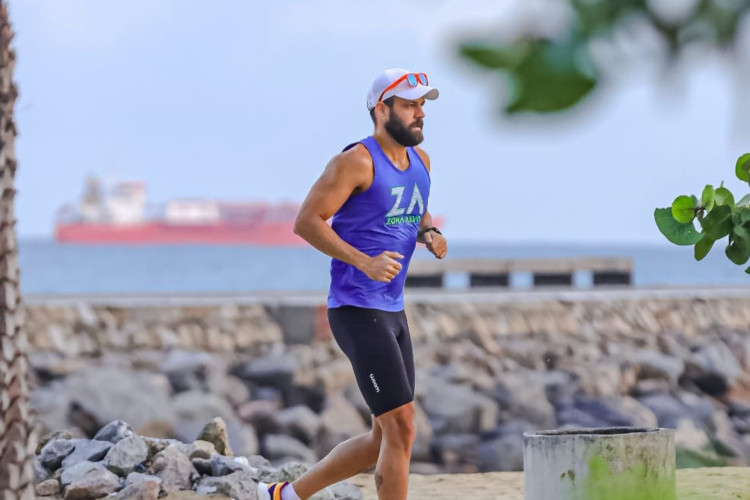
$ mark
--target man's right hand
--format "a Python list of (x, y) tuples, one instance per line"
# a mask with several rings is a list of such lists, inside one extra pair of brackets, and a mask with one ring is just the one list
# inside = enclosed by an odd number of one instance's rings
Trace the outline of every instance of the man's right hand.
[(388, 283), (401, 271), (402, 265), (394, 259), (402, 259), (405, 257), (398, 252), (390, 251), (385, 251), (374, 257), (369, 258), (361, 270), (370, 278), (376, 281)]

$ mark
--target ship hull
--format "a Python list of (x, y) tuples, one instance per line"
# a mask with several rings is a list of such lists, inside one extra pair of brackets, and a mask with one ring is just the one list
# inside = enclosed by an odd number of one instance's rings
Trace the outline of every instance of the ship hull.
[(293, 222), (286, 222), (255, 224), (238, 224), (224, 223), (207, 225), (171, 224), (156, 222), (116, 225), (110, 224), (76, 223), (56, 225), (55, 232), (57, 241), (64, 243), (109, 244), (205, 244), (287, 246), (305, 246), (305, 241), (293, 232)]

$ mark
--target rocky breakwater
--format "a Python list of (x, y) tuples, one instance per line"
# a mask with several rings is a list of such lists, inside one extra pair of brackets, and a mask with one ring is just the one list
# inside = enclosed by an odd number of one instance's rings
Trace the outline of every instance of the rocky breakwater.
[[(58, 431), (46, 436), (40, 442), (33, 462), (37, 496), (63, 498), (67, 500), (86, 500), (100, 498), (155, 500), (160, 497), (177, 499), (190, 497), (186, 492), (231, 498), (237, 500), (257, 500), (257, 482), (293, 481), (306, 470), (306, 465), (296, 462), (289, 462), (280, 467), (274, 467), (261, 455), (235, 456), (228, 440), (227, 430), (222, 419), (216, 417), (202, 429), (196, 440), (186, 443), (172, 439), (158, 439), (139, 435), (124, 421), (112, 421), (98, 431), (91, 440), (76, 438), (68, 431)], [(316, 500), (359, 500), (363, 496), (357, 487), (347, 482), (339, 482), (311, 497)]]
[[(657, 426), (677, 428), (678, 465), (747, 465), (750, 458), (750, 300), (726, 298), (698, 299), (635, 299), (612, 300), (554, 300), (471, 303), (410, 303), (407, 309), (413, 335), (417, 368), (417, 436), (413, 453), (413, 471), (430, 473), (520, 470), (522, 466), (522, 432), (530, 430), (611, 426)], [(229, 305), (211, 309), (171, 308), (161, 321), (157, 309), (127, 312), (87, 308), (96, 317), (104, 312), (122, 318), (142, 318), (135, 323), (91, 319), (84, 329), (80, 309), (70, 309), (60, 326), (72, 337), (86, 335), (90, 348), (73, 353), (40, 345), (30, 357), (38, 385), (33, 397), (40, 424), (49, 430), (69, 429), (76, 438), (91, 438), (107, 421), (125, 419), (141, 434), (191, 442), (203, 423), (218, 415), (226, 421), (233, 450), (245, 455), (260, 453), (276, 466), (292, 460), (312, 463), (344, 439), (367, 431), (370, 418), (345, 357), (332, 342), (323, 340), (291, 345), (282, 341), (294, 335), (283, 322), (276, 322), (274, 312), (253, 306), (253, 326), (244, 330), (243, 348), (236, 347), (236, 332), (229, 331), (233, 321), (248, 317), (243, 307)], [(211, 352), (191, 350), (178, 342), (170, 346), (133, 344), (139, 327), (153, 333), (161, 328), (164, 338), (197, 339), (204, 343), (213, 327), (216, 338), (231, 338)], [(113, 348), (102, 328), (128, 332), (125, 345)], [(188, 317), (192, 333), (170, 337)]]

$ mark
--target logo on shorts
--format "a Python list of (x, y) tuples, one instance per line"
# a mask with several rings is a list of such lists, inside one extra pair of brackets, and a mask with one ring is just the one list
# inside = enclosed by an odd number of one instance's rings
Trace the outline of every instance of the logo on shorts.
[(370, 376), (370, 378), (372, 382), (375, 389), (376, 393), (379, 393), (380, 391), (379, 387), (376, 381), (373, 373), (371, 373)]

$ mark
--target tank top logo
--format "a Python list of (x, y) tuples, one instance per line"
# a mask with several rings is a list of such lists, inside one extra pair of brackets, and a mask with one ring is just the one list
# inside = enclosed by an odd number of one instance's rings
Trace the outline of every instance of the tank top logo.
[(415, 183), (412, 189), (410, 200), (407, 209), (402, 206), (406, 186), (396, 186), (391, 188), (391, 195), (395, 197), (394, 205), (386, 215), (386, 226), (392, 226), (407, 223), (419, 223), (424, 213), (424, 201), (421, 193), (416, 183)]

